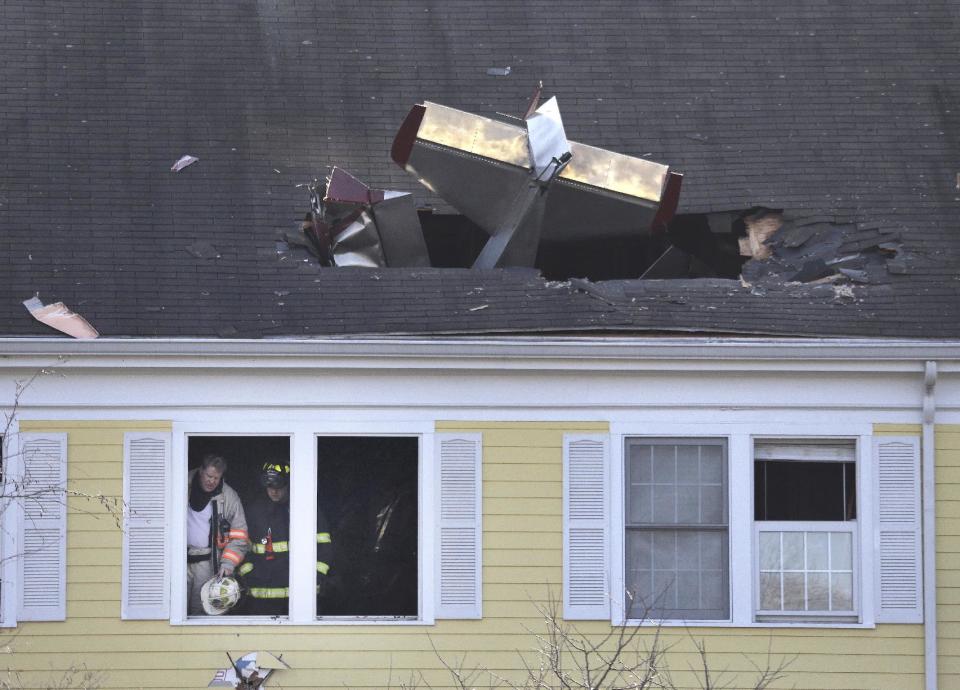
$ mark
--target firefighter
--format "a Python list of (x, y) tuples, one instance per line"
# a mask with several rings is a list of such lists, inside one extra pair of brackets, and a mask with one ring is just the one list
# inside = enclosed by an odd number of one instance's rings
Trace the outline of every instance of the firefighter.
[[(250, 505), (248, 513), (252, 545), (246, 561), (238, 570), (248, 594), (245, 612), (250, 615), (283, 616), (289, 613), (289, 532), (290, 518), (289, 495), (290, 469), (288, 464), (275, 460), (269, 460), (261, 467), (260, 482), (266, 492)], [(318, 510), (318, 551), (317, 564), (318, 578), (325, 577), (329, 571), (328, 556), (330, 537), (322, 511)]]
[(227, 462), (222, 456), (209, 454), (202, 459), (200, 467), (191, 471), (188, 478), (187, 543), (187, 570), (188, 612), (191, 616), (204, 614), (201, 598), (201, 589), (206, 582), (215, 576), (224, 577), (232, 575), (236, 566), (242, 562), (248, 546), (247, 526), (242, 504), (235, 490), (223, 481), (223, 476), (227, 470)]

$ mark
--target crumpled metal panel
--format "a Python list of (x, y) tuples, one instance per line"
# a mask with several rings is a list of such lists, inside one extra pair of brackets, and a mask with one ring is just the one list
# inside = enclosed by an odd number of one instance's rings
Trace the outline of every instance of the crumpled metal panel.
[(371, 209), (379, 235), (385, 265), (397, 267), (427, 267), (431, 266), (418, 215), (411, 194), (386, 190), (383, 200), (373, 205)]
[(338, 266), (371, 267), (381, 267), (386, 265), (374, 219), (365, 211), (360, 217), (335, 237), (332, 248), (333, 262)]
[(373, 189), (340, 168), (334, 167), (324, 185), (316, 182), (311, 187), (311, 210), (301, 229), (323, 263), (341, 266), (377, 267), (387, 266), (404, 267), (425, 267), (431, 264), (412, 196), (407, 193)]

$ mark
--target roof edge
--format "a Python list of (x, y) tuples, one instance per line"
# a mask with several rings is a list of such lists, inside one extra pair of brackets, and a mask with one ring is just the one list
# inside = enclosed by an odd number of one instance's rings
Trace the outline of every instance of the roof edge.
[[(301, 358), (367, 359), (467, 359), (656, 361), (661, 360), (779, 361), (920, 362), (931, 360), (960, 365), (960, 340), (861, 339), (841, 338), (728, 338), (690, 336), (681, 338), (671, 337), (525, 337), (477, 339), (404, 337), (360, 338), (342, 337), (299, 339), (130, 339), (102, 338), (82, 341), (59, 338), (0, 338), (0, 366), (16, 365), (12, 358), (55, 357), (76, 361), (80, 359), (152, 358), (173, 359), (199, 357), (216, 359), (245, 358), (292, 359)], [(133, 362), (119, 362), (120, 367)]]

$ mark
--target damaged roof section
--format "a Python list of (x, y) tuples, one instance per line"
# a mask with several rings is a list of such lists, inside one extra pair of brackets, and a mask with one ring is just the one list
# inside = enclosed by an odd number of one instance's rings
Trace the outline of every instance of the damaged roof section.
[[(390, 155), (396, 163), (465, 216), (468, 222), (488, 235), (470, 265), (476, 269), (535, 266), (545, 243), (599, 242), (664, 233), (678, 205), (681, 176), (664, 165), (567, 140), (556, 97), (540, 104), (541, 87), (536, 88), (522, 118), (494, 119), (428, 102), (413, 107), (397, 132)], [(336, 166), (324, 186), (311, 186), (312, 207), (301, 229), (309, 247), (323, 265), (382, 267), (396, 267), (432, 265), (422, 228), (408, 193), (375, 191)]]
[(742, 268), (743, 281), (760, 284), (783, 283), (849, 282), (863, 284), (880, 284), (890, 282), (892, 276), (910, 272), (910, 261), (901, 254), (901, 228), (856, 222), (848, 216), (811, 213), (763, 211), (751, 215), (746, 224), (746, 235), (741, 245), (744, 252), (753, 257)]

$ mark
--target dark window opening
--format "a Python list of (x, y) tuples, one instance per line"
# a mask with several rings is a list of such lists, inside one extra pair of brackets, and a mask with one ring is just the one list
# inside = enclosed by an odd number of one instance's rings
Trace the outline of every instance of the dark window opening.
[(856, 471), (854, 462), (819, 462), (767, 460), (757, 460), (754, 467), (755, 509), (755, 521), (846, 521), (856, 519)]
[(418, 610), (418, 439), (413, 437), (319, 437), (317, 441), (317, 505), (327, 519), (332, 538), (329, 574), (322, 583), (317, 605), (318, 616), (370, 616), (417, 617)]
[[(636, 235), (568, 242), (540, 241), (535, 266), (547, 280), (566, 280), (572, 278), (585, 278), (593, 281), (643, 278), (652, 279), (737, 278), (743, 265), (751, 257), (740, 254), (740, 240), (748, 234), (744, 219), (756, 210), (707, 214), (678, 214), (670, 223), (666, 233), (650, 234), (638, 227)], [(431, 265), (442, 268), (469, 268), (478, 257), (489, 236), (465, 216), (421, 210), (419, 216)]]
[[(204, 616), (194, 592), (219, 570), (219, 565), (235, 557), (226, 554), (240, 552), (240, 562), (234, 564), (234, 575), (241, 584), (241, 600), (222, 615), (254, 615), (287, 616), (288, 612), (289, 560), (285, 549), (289, 536), (289, 493), (281, 494), (277, 502), (271, 500), (261, 480), (264, 463), (270, 461), (289, 468), (290, 444), (287, 436), (190, 436), (188, 443), (188, 469), (191, 476), (200, 472), (204, 458), (217, 455), (227, 461), (226, 471), (222, 473), (221, 483), (236, 492), (242, 511), (242, 524), (230, 491), (222, 487), (218, 490), (224, 495), (224, 515), (218, 511), (216, 525), (210, 525), (209, 547), (216, 547), (219, 558), (198, 559), (199, 543), (191, 545), (191, 512), (203, 504), (206, 520), (213, 522), (213, 513), (206, 507), (211, 503), (198, 494), (193, 483), (188, 489), (188, 546), (187, 565), (188, 613), (192, 616)], [(250, 540), (241, 548), (237, 548), (238, 533), (245, 528)], [(215, 570), (213, 560), (219, 561)]]

